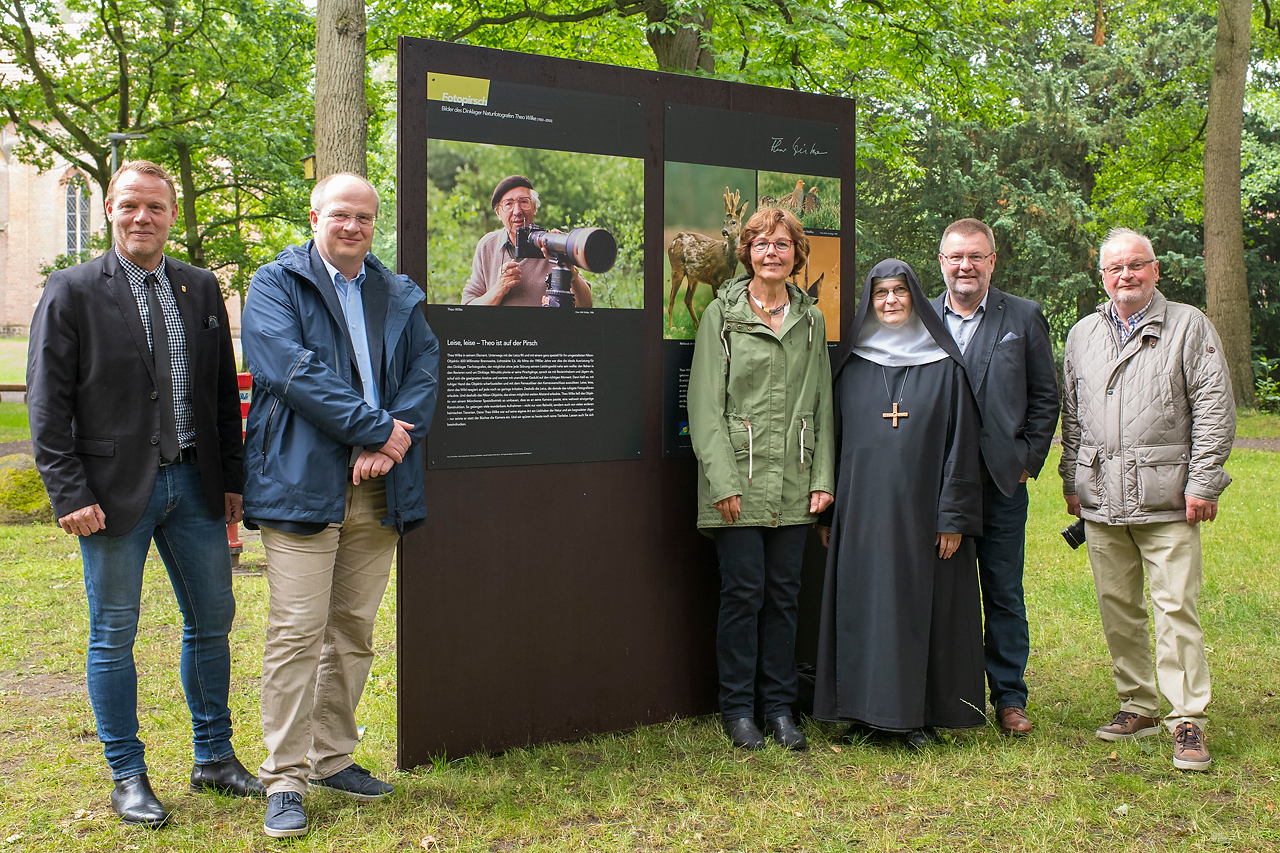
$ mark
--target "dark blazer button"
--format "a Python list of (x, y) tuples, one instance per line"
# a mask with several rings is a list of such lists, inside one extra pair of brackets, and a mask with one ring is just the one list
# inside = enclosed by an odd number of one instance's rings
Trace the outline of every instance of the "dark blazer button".
[(152, 391), (150, 395), (150, 399), (154, 400), (157, 399), (158, 395), (156, 391)]
[(158, 444), (158, 437), (156, 436), (152, 436), (150, 440), (150, 444), (154, 445)]

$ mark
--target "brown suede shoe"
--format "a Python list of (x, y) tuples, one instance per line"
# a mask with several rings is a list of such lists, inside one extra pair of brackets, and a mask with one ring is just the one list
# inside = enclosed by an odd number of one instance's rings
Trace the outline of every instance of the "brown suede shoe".
[(1159, 722), (1154, 718), (1140, 715), (1130, 712), (1120, 711), (1115, 714), (1111, 723), (1097, 729), (1095, 733), (1098, 738), (1109, 741), (1128, 741), (1156, 734), (1159, 730)]
[(1033, 726), (1024, 708), (1015, 706), (1001, 708), (997, 713), (1002, 733), (1009, 736), (1024, 736), (1031, 733)]
[(1211, 759), (1201, 729), (1192, 722), (1182, 722), (1176, 726), (1174, 735), (1175, 745), (1173, 759), (1173, 764), (1176, 769), (1198, 771), (1205, 771), (1210, 767)]

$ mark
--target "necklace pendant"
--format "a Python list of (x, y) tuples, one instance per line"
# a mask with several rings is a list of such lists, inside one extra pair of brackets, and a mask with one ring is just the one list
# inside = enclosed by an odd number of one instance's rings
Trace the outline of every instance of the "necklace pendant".
[(888, 419), (892, 418), (893, 420), (892, 426), (897, 429), (898, 425), (898, 418), (906, 418), (910, 415), (908, 413), (899, 411), (899, 403), (896, 402), (892, 404), (893, 411), (884, 413), (882, 414), (882, 418)]

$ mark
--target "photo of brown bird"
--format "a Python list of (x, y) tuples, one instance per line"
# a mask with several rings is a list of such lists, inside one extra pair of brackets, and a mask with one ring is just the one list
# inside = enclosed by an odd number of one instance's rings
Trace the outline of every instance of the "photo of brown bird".
[(802, 206), (802, 213), (807, 214), (817, 211), (819, 207), (819, 200), (817, 196), (817, 190), (816, 185), (810, 187), (803, 199)]
[(794, 191), (784, 196), (779, 200), (778, 206), (788, 208), (799, 213), (804, 196), (802, 180), (797, 180), (796, 187)]
[(762, 195), (757, 197), (757, 209), (768, 207), (775, 207), (779, 204), (776, 199), (767, 195)]

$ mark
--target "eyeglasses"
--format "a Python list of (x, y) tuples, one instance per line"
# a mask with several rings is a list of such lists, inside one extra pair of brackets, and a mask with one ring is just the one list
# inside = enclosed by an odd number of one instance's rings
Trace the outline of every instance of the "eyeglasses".
[(533, 207), (533, 201), (531, 197), (525, 196), (512, 199), (506, 199), (500, 202), (499, 209), (505, 212), (510, 212), (518, 205), (523, 210), (531, 210)]
[(1106, 267), (1101, 270), (1104, 275), (1110, 277), (1117, 277), (1123, 274), (1126, 269), (1135, 274), (1141, 273), (1148, 265), (1154, 263), (1154, 259), (1141, 260), (1118, 264)]
[(786, 239), (781, 239), (773, 241), (762, 239), (757, 239), (750, 242), (751, 250), (756, 253), (762, 254), (766, 253), (769, 247), (773, 246), (778, 253), (784, 253), (790, 251), (795, 245), (793, 241)]
[(355, 214), (355, 215), (340, 211), (332, 211), (325, 214), (325, 216), (340, 225), (344, 225), (354, 219), (361, 227), (366, 228), (370, 227), (376, 222), (376, 217), (368, 214)]
[(960, 266), (967, 260), (971, 265), (976, 266), (984, 261), (996, 253), (992, 252), (984, 254), (961, 254), (943, 255), (942, 257), (950, 266)]
[(899, 285), (887, 290), (873, 292), (872, 297), (874, 301), (881, 302), (886, 301), (891, 292), (898, 300), (904, 300), (910, 296), (910, 288), (906, 285)]

